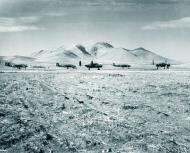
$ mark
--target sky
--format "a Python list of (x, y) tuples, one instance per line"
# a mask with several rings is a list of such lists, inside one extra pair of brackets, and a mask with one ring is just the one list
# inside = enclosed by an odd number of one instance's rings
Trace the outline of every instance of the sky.
[(89, 45), (103, 41), (111, 43), (114, 47), (123, 47), (129, 49), (134, 49), (139, 47), (143, 47), (156, 53), (179, 61), (190, 62), (190, 0), (0, 0), (0, 55), (29, 55), (33, 52), (44, 49), (55, 49), (61, 46), (71, 47), (77, 44)]

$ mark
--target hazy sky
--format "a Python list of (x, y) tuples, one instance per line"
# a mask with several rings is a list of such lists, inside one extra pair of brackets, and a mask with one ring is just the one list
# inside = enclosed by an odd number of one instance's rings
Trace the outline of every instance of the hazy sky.
[(168, 57), (183, 61), (190, 61), (190, 0), (0, 0), (0, 55), (26, 55), (42, 49), (53, 49), (63, 45), (66, 46), (71, 46), (77, 44), (92, 44), (98, 41), (106, 41), (117, 47), (121, 46), (129, 49), (133, 49), (141, 46), (147, 49)]

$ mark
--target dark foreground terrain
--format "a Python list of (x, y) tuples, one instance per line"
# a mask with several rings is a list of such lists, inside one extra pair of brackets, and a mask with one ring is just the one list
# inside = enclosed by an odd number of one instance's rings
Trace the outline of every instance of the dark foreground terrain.
[(121, 72), (108, 73), (98, 72), (100, 73), (89, 72), (85, 73), (79, 72), (65, 72), (39, 73), (41, 72), (0, 73), (0, 152), (19, 153), (54, 153), (85, 152), (96, 153), (100, 152), (137, 153), (190, 153), (190, 72), (158, 72), (131, 72), (119, 73)]

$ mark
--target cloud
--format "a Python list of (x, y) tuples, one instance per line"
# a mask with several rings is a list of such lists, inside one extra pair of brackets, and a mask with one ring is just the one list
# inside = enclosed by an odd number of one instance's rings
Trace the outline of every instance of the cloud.
[(11, 26), (3, 27), (5, 26), (0, 26), (0, 32), (18, 32), (25, 31), (38, 30), (43, 29), (35, 26)]
[(183, 17), (185, 18), (181, 18), (177, 20), (173, 20), (160, 22), (155, 22), (149, 25), (146, 25), (142, 27), (142, 30), (154, 30), (165, 29), (169, 29), (184, 28), (190, 28), (190, 17)]
[(38, 22), (40, 19), (40, 17), (30, 16), (32, 17), (19, 17), (15, 18), (5, 17), (0, 17), (0, 32), (17, 32), (26, 31), (37, 30), (41, 30), (44, 29), (35, 25), (34, 24)]
[(162, 5), (171, 4), (186, 4), (186, 5), (190, 4), (190, 0), (0, 0), (0, 16), (19, 16), (23, 14), (26, 15), (41, 15), (51, 13), (64, 13), (70, 10), (84, 10), (89, 8), (90, 10), (99, 8), (106, 9), (111, 9), (119, 7), (118, 9), (128, 9), (132, 7), (136, 8), (135, 6), (139, 7), (143, 7), (141, 5), (145, 6), (149, 6), (146, 9), (151, 6), (148, 4), (155, 5), (159, 5), (164, 4)]

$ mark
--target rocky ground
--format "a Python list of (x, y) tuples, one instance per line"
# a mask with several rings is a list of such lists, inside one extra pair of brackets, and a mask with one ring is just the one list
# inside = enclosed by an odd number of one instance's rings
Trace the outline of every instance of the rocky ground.
[(97, 153), (101, 152), (128, 153), (190, 153), (190, 72), (151, 71), (143, 72), (102, 72), (82, 72), (72, 71), (70, 72), (31, 72), (9, 73), (0, 73), (0, 152), (19, 153), (57, 153), (82, 152)]

